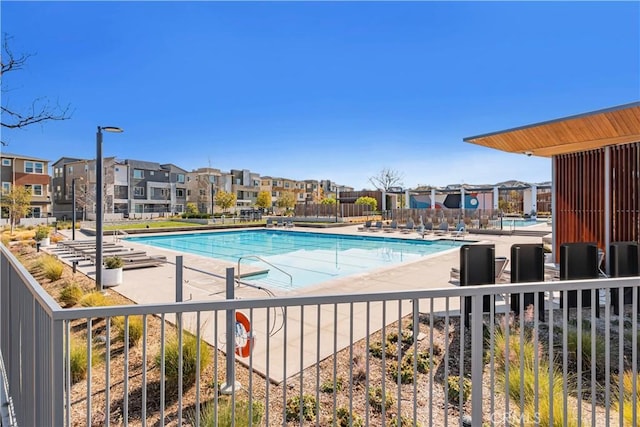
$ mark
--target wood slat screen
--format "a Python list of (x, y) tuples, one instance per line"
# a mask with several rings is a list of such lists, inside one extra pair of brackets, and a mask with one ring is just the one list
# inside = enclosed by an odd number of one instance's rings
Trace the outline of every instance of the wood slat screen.
[(562, 243), (575, 242), (597, 242), (600, 248), (604, 248), (605, 243), (604, 222), (605, 222), (604, 195), (605, 171), (604, 148), (591, 151), (574, 153), (555, 157), (556, 167), (556, 244), (558, 248)]
[(599, 248), (605, 249), (605, 175), (609, 174), (611, 183), (610, 208), (611, 217), (610, 230), (610, 242), (623, 241), (640, 241), (640, 142), (629, 144), (610, 146), (610, 171), (605, 170), (605, 148), (556, 156), (554, 160), (556, 169), (556, 246), (570, 242), (597, 242)]
[(611, 187), (612, 191), (611, 226), (611, 241), (640, 241), (640, 142), (629, 144), (611, 147)]

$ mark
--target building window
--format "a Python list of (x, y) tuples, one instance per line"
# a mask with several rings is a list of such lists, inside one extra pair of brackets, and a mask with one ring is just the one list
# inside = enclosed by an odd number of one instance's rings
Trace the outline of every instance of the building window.
[(35, 196), (42, 196), (42, 185), (38, 184), (34, 184), (32, 187), (32, 194)]
[(180, 183), (184, 183), (185, 181), (185, 175), (183, 174), (177, 174), (177, 182)]
[(2, 192), (4, 193), (8, 193), (11, 189), (11, 183), (9, 182), (2, 182)]
[(176, 189), (176, 197), (184, 197), (184, 189)]
[(144, 196), (145, 194), (144, 189), (145, 191), (144, 187), (134, 187), (134, 196)]
[(187, 196), (191, 196), (191, 190), (187, 190)]
[(25, 173), (35, 173), (42, 174), (44, 169), (43, 164), (42, 162), (36, 162), (26, 161), (25, 164)]
[(181, 204), (177, 204), (176, 206), (175, 204), (175, 209), (177, 213), (181, 213), (184, 212), (184, 206)]
[(2, 160), (2, 166), (11, 166), (12, 162), (11, 163), (11, 159), (5, 159), (7, 158), (3, 159)]
[(139, 169), (134, 169), (133, 172), (133, 178), (138, 179), (143, 179), (144, 177), (144, 171)]
[(73, 173), (73, 166), (69, 166), (68, 169), (68, 173), (71, 174)]
[(204, 196), (206, 195), (206, 191), (204, 189), (200, 189), (199, 192), (200, 196)]
[(115, 167), (115, 172), (119, 172), (119, 168), (117, 167)]
[(41, 208), (39, 207), (31, 207), (31, 209), (30, 216), (34, 218), (41, 218)]
[(150, 171), (150, 176), (154, 176), (154, 171)]

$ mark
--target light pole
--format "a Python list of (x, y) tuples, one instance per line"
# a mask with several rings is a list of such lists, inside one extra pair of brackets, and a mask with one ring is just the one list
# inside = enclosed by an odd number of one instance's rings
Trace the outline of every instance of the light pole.
[(72, 187), (71, 191), (72, 195), (72, 241), (76, 240), (75, 239), (76, 216), (76, 197), (75, 190), (76, 182), (76, 178), (72, 178)]
[(103, 187), (102, 178), (103, 172), (102, 143), (102, 131), (118, 133), (123, 132), (122, 128), (106, 126), (104, 127), (98, 126), (96, 137), (96, 258), (95, 262), (96, 270), (96, 286), (98, 291), (102, 291), (102, 287), (103, 241)]

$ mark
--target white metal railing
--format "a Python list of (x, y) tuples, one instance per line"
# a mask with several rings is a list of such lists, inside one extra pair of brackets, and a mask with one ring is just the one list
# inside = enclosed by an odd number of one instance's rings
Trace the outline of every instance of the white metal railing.
[[(261, 413), (261, 425), (285, 424), (287, 418), (300, 424), (325, 425), (344, 420), (355, 423), (360, 416), (365, 425), (385, 425), (400, 415), (411, 425), (462, 425), (465, 417), (471, 417), (471, 425), (533, 425), (541, 417), (552, 424), (578, 420), (578, 425), (638, 425), (638, 298), (640, 278), (586, 280), (447, 288), (416, 291), (211, 301), (190, 301), (181, 303), (62, 309), (48, 296), (2, 245), (2, 268), (0, 278), (0, 344), (6, 359), (10, 394), (15, 403), (17, 420), (22, 425), (160, 424), (175, 423), (184, 417), (197, 426), (205, 408), (193, 402), (206, 403), (216, 415), (227, 411), (219, 385), (229, 368), (218, 344), (234, 337), (225, 337), (227, 315), (241, 311), (249, 322), (248, 357), (238, 356), (234, 369), (241, 388), (230, 383), (232, 411)], [(201, 366), (197, 358), (193, 381), (181, 373), (174, 382), (165, 372), (172, 359), (170, 341), (184, 342), (194, 336), (211, 344), (210, 364)], [(94, 366), (87, 357), (85, 379), (72, 378), (71, 351), (77, 341), (85, 343), (88, 354), (100, 354)], [(129, 342), (129, 324), (142, 315), (141, 342), (130, 347), (117, 339), (116, 317), (124, 316), (124, 342)], [(600, 319), (592, 309), (576, 310), (557, 306), (561, 293), (565, 302), (575, 290), (579, 308), (587, 297), (604, 303)], [(624, 302), (624, 287), (634, 302), (624, 307), (623, 318), (612, 314), (610, 290), (619, 289), (618, 305)], [(519, 295), (521, 316), (515, 316), (504, 303)], [(472, 320), (467, 324), (459, 313), (466, 300), (469, 296)], [(539, 319), (539, 304), (538, 296), (544, 297), (544, 319)], [(533, 292), (533, 305), (525, 310), (525, 295)], [(179, 364), (188, 361), (186, 349), (178, 358)], [(479, 321), (486, 297), (489, 308)], [(273, 332), (274, 315), (282, 327)], [(318, 414), (309, 422), (304, 418), (314, 411)], [(307, 405), (295, 405), (295, 400), (306, 401)], [(630, 387), (622, 380), (626, 371)]]

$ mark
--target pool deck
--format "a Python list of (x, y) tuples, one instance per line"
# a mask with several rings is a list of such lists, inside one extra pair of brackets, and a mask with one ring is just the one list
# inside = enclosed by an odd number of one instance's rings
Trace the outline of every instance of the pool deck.
[[(337, 338), (336, 345), (337, 351), (347, 347), (350, 343), (365, 338), (367, 331), (373, 333), (384, 325), (399, 320), (398, 303), (394, 301), (383, 308), (381, 303), (347, 305), (321, 307), (319, 327), (317, 306), (293, 307), (286, 311), (286, 331), (282, 328), (284, 311), (278, 310), (254, 310), (251, 314), (255, 343), (251, 358), (237, 358), (244, 364), (251, 363), (252, 369), (268, 377), (274, 382), (279, 383), (332, 354), (334, 350), (334, 334)], [(369, 293), (386, 291), (417, 290), (454, 287), (449, 281), (451, 267), (459, 267), (459, 249), (455, 247), (450, 250), (398, 265), (382, 268), (293, 291), (273, 289), (275, 296), (296, 296)], [(202, 301), (224, 299), (225, 285), (224, 276), (227, 267), (237, 267), (231, 263), (195, 255), (157, 248), (123, 240), (118, 243), (135, 249), (145, 250), (151, 255), (164, 255), (173, 263), (177, 255), (182, 255), (184, 261), (183, 282), (183, 299)], [(175, 284), (176, 270), (174, 264), (168, 263), (162, 266), (124, 271), (124, 283), (113, 290), (139, 304), (168, 303), (175, 301)], [(464, 239), (496, 245), (496, 256), (510, 257), (510, 246), (515, 243), (542, 243), (542, 237), (481, 234), (468, 233)], [(289, 230), (319, 233), (362, 235), (373, 237), (420, 239), (418, 233), (382, 232), (358, 231), (358, 225), (345, 227), (324, 229), (294, 228)], [(203, 339), (224, 351), (225, 312), (217, 313), (217, 331), (211, 326), (215, 324), (214, 313), (203, 313), (200, 320), (205, 326)], [(265, 299), (265, 292), (240, 285), (236, 290), (236, 298), (249, 299)], [(449, 315), (459, 317), (459, 298), (449, 300)], [(85, 264), (78, 265), (79, 270), (90, 277), (95, 277), (95, 267)], [(188, 315), (182, 320), (185, 328), (193, 330), (196, 323), (195, 315)], [(445, 301), (435, 300), (432, 312), (445, 314)], [(540, 224), (526, 229), (551, 231), (551, 226)], [(411, 307), (407, 301), (400, 309), (402, 315), (410, 313)], [(353, 326), (353, 332), (340, 327), (341, 320)], [(421, 313), (430, 313), (431, 306), (424, 303), (420, 308)], [(94, 237), (76, 233), (77, 239), (94, 240)], [(191, 268), (219, 275), (215, 278)], [(504, 303), (498, 303), (497, 311), (504, 310)], [(284, 356), (290, 361), (283, 370)], [(113, 238), (105, 236), (104, 242), (110, 242)], [(271, 363), (267, 366), (267, 350)], [(70, 229), (63, 232), (70, 238)], [(369, 324), (367, 325), (367, 308), (369, 312)], [(173, 321), (173, 316), (167, 316), (169, 321)], [(270, 334), (272, 328), (278, 331)]]

